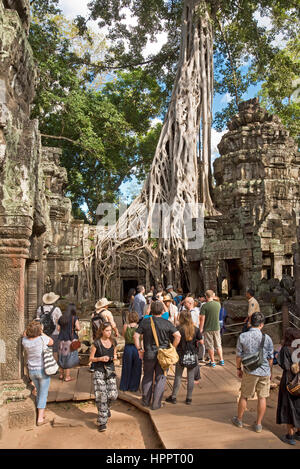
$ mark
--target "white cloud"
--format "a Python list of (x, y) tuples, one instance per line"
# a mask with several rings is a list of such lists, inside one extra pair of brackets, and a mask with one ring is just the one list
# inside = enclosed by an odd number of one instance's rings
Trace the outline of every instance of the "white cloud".
[(220, 103), (222, 104), (226, 104), (230, 103), (233, 99), (233, 98), (228, 92), (222, 96)]
[(163, 122), (162, 120), (158, 118), (155, 118), (151, 120), (151, 127), (155, 127), (158, 123), (163, 123)]
[(60, 0), (58, 6), (68, 18), (73, 18), (79, 15), (86, 17), (89, 13), (89, 10), (87, 6), (88, 4), (88, 0)]
[[(71, 20), (80, 15), (87, 18), (90, 13), (88, 6), (89, 0), (59, 0), (59, 7), (63, 12), (66, 17)], [(151, 54), (155, 54), (159, 52), (161, 48), (167, 41), (167, 33), (163, 32), (157, 35), (155, 42), (148, 41), (147, 45), (144, 50), (144, 54), (146, 58)], [(138, 23), (137, 17), (133, 16), (128, 8), (124, 8), (119, 12), (125, 15), (125, 17), (122, 23), (130, 27), (135, 27)], [(88, 26), (94, 31), (98, 33), (102, 33), (104, 36), (107, 35), (107, 28), (105, 27), (100, 29), (97, 21), (90, 21), (88, 22)], [(128, 45), (125, 40), (125, 50), (128, 51)]]
[(130, 27), (135, 27), (138, 25), (138, 21), (136, 16), (132, 16), (129, 8), (125, 8), (125, 7), (120, 10), (121, 15), (122, 14), (125, 14), (125, 19), (121, 21), (124, 25), (125, 24)]
[(163, 33), (158, 34), (155, 42), (152, 42), (148, 41), (147, 45), (144, 50), (145, 57), (149, 56), (149, 55), (158, 53), (161, 49), (163, 45), (167, 42), (168, 36), (166, 32), (161, 32)]
[[(272, 29), (272, 21), (270, 17), (266, 16), (261, 16), (261, 15), (257, 10), (254, 15), (254, 17), (258, 22), (258, 26), (261, 27), (265, 27), (268, 32)], [(288, 41), (284, 39), (283, 33), (279, 33), (272, 42), (271, 44), (275, 47), (280, 47), (278, 48), (283, 49), (286, 45)]]
[[(88, 7), (89, 0), (59, 0), (58, 7), (62, 10), (63, 14), (68, 18), (66, 19), (73, 20), (77, 16), (82, 16), (86, 18), (90, 15), (90, 11)], [(105, 34), (105, 28), (100, 29), (97, 21), (88, 20), (88, 27), (92, 29), (96, 33), (100, 33)]]
[(264, 27), (268, 30), (270, 30), (272, 27), (272, 22), (270, 18), (271, 17), (265, 16), (261, 16), (260, 12), (258, 11), (257, 10), (254, 14), (254, 18), (257, 20), (259, 28), (260, 27)]
[(281, 33), (276, 36), (276, 38), (272, 41), (272, 45), (281, 48), (279, 49), (284, 49), (282, 48), (286, 47), (288, 41), (285, 38), (284, 40), (284, 35)]
[(212, 159), (212, 163), (218, 156), (219, 158), (219, 152), (217, 146), (220, 142), (224, 134), (227, 133), (227, 130), (220, 132), (219, 132), (212, 128), (211, 133), (211, 145)]

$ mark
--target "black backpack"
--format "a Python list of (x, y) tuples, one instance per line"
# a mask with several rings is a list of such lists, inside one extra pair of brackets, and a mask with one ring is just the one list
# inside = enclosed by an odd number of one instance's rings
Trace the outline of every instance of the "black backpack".
[(56, 325), (54, 323), (52, 318), (52, 314), (56, 307), (55, 305), (54, 305), (50, 312), (44, 312), (44, 308), (45, 307), (41, 306), (41, 312), (40, 321), (43, 326), (43, 331), (47, 336), (51, 336), (55, 329), (56, 329)]
[(92, 330), (93, 338), (95, 341), (96, 334), (101, 324), (105, 322), (105, 320), (102, 315), (102, 312), (95, 314), (93, 318), (92, 319)]
[(264, 358), (263, 350), (264, 346), (265, 338), (265, 334), (262, 334), (262, 338), (259, 349), (257, 352), (246, 356), (242, 359), (242, 362), (243, 366), (247, 372), (250, 372), (255, 370), (261, 366), (262, 366)]

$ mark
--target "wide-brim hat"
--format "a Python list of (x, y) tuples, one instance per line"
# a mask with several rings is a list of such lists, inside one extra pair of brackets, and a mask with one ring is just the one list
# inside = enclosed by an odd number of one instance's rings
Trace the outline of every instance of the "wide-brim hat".
[(173, 289), (173, 285), (168, 285), (166, 289), (166, 290)]
[(50, 292), (45, 294), (44, 295), (42, 299), (44, 304), (48, 304), (50, 305), (55, 303), (60, 297), (60, 296), (55, 294), (54, 292)]
[(95, 308), (96, 310), (106, 306), (112, 303), (112, 302), (107, 300), (107, 298), (103, 298), (99, 300), (98, 301), (95, 305)]
[(153, 296), (153, 292), (150, 292), (146, 294), (145, 297), (152, 297)]
[(163, 299), (164, 302), (171, 301), (172, 303), (173, 299), (170, 295), (165, 295), (164, 294)]

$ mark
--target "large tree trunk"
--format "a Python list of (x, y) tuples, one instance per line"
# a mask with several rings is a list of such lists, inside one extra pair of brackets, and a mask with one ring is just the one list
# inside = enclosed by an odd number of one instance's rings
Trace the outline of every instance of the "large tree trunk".
[[(186, 235), (176, 228), (182, 223), (187, 203), (191, 208), (191, 217), (197, 218), (197, 203), (202, 202), (205, 207), (206, 214), (213, 214), (214, 210), (210, 194), (210, 162), (213, 82), (213, 41), (211, 24), (204, 0), (184, 0), (181, 48), (177, 74), (170, 103), (150, 171), (141, 193), (114, 227), (108, 231), (103, 230), (99, 232), (99, 240), (96, 251), (96, 259), (99, 295), (104, 297), (108, 280), (114, 273), (121, 256), (122, 262), (128, 256), (136, 255), (142, 268), (150, 269), (155, 280), (159, 282), (167, 281), (179, 286), (181, 266), (186, 267)], [(153, 217), (158, 216), (161, 203), (170, 207), (169, 234), (162, 236), (166, 219), (162, 219), (158, 241), (154, 248), (150, 234), (153, 229)], [(142, 219), (146, 220), (143, 232), (138, 235), (135, 228), (127, 234), (128, 228), (138, 227)], [(198, 175), (198, 165), (201, 164), (200, 181)], [(124, 233), (121, 240), (119, 232)]]

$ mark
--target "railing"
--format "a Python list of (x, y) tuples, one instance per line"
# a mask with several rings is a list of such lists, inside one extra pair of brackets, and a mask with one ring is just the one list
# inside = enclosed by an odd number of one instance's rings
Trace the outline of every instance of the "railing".
[(293, 326), (298, 329), (300, 329), (300, 318), (296, 316), (290, 311), (288, 311), (289, 315), (296, 319), (298, 321), (297, 325), (295, 324), (289, 319), (289, 323), (293, 325), (291, 326)]
[[(290, 325), (298, 329), (300, 329), (300, 318), (287, 309), (283, 309), (283, 311), (274, 313), (270, 315), (265, 317), (265, 319), (276, 316), (281, 315), (282, 319), (281, 320), (265, 323), (265, 327), (267, 327), (271, 325), (282, 323), (284, 323), (284, 329)], [(239, 323), (236, 323), (232, 324), (224, 325), (225, 330), (227, 329), (246, 324), (243, 322)], [(241, 331), (237, 331), (235, 332), (224, 332), (221, 336), (236, 335), (241, 333)], [(293, 321), (289, 318), (292, 317)]]
[[(224, 328), (227, 329), (225, 328), (229, 329), (229, 328), (238, 326), (246, 324), (244, 323), (246, 322), (242, 322), (240, 323), (228, 324), (227, 326), (225, 323)], [(240, 332), (242, 331), (238, 331), (234, 332), (225, 332), (221, 335), (223, 336), (234, 335), (242, 333)], [(265, 323), (264, 327), (284, 322), (281, 320), (277, 321), (276, 321)], [(282, 314), (282, 312), (277, 312), (270, 315), (266, 316), (265, 315), (265, 319)]]

